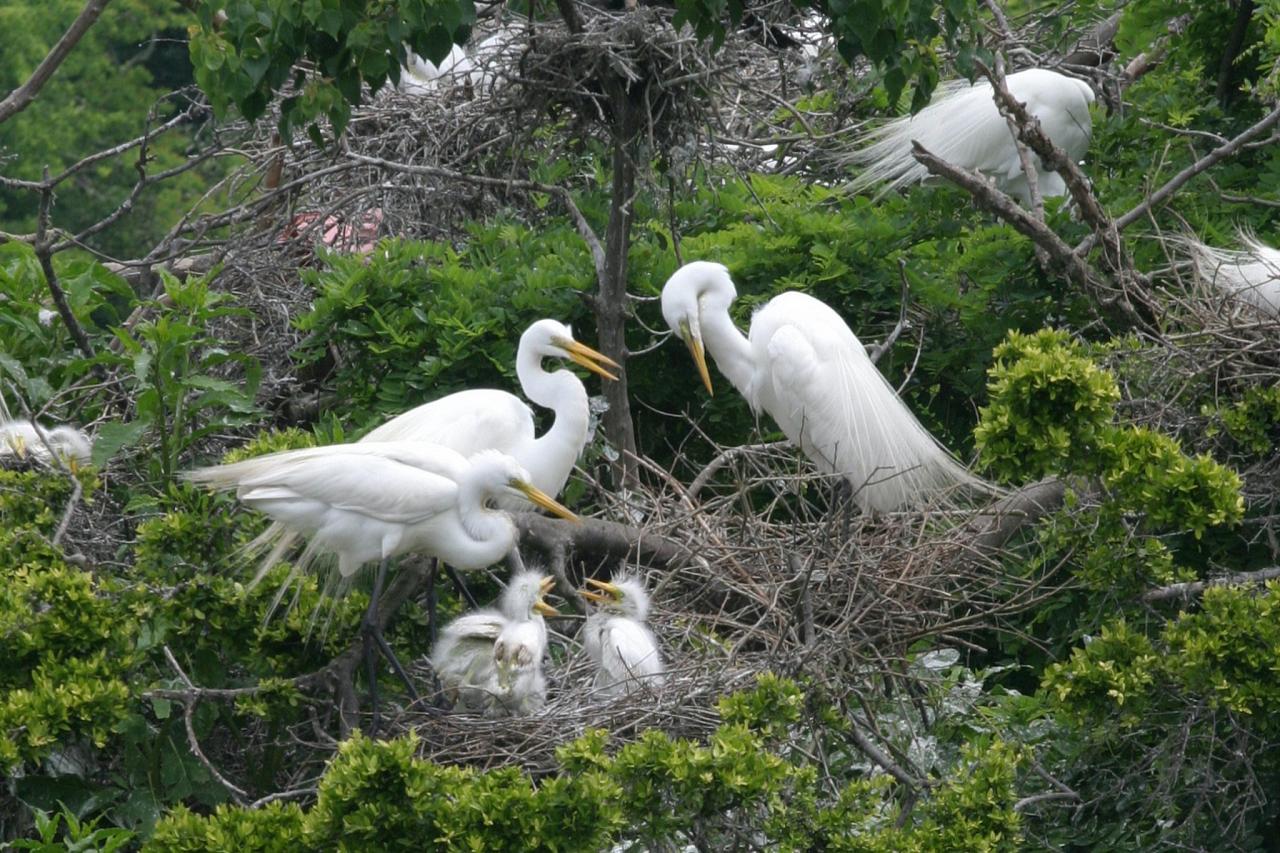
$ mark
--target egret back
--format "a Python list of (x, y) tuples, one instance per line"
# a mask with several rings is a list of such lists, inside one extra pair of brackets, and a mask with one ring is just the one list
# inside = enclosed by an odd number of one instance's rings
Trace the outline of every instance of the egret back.
[[(993, 176), (1001, 187), (1026, 196), (1025, 179), (1012, 133), (993, 102), (993, 90), (989, 81), (972, 84), (962, 80), (940, 84), (930, 104), (914, 116), (901, 116), (867, 132), (857, 142), (858, 148), (846, 157), (846, 162), (863, 168), (849, 185), (854, 193), (884, 183), (876, 197), (929, 177), (928, 169), (913, 158), (912, 141), (918, 141), (930, 152), (951, 163)], [(1044, 69), (1028, 69), (1005, 77), (1011, 95), (1026, 104), (1050, 138), (1078, 162), (1087, 150), (1091, 132), (1089, 106), (1094, 100), (1093, 92), (1084, 82)], [(1063, 194), (1065, 187), (1060, 178), (1045, 175), (1039, 159), (1032, 155), (1046, 196)]]
[(788, 292), (774, 298), (753, 317), (749, 336), (757, 367), (752, 389), (756, 404), (770, 414), (782, 430), (823, 472), (843, 474), (855, 489), (854, 499), (863, 509), (881, 511), (920, 505), (958, 486), (989, 492), (996, 491), (962, 466), (918, 421), (868, 357), (862, 344), (835, 311), (807, 294)]
[(1215, 248), (1189, 237), (1184, 240), (1199, 276), (1239, 299), (1273, 316), (1280, 317), (1280, 252), (1258, 241), (1255, 236), (1246, 233), (1239, 235), (1247, 250), (1227, 250)]
[(507, 392), (491, 389), (473, 389), (452, 394), (435, 401), (418, 406), (387, 421), (364, 436), (360, 442), (413, 441), (441, 445), (468, 457), (481, 450), (492, 449), (510, 452), (521, 444), (534, 439), (535, 430), (532, 409), (517, 397)]

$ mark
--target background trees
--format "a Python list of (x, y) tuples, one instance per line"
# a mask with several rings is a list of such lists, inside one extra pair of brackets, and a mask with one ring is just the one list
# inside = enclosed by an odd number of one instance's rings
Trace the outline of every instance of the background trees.
[[(568, 4), (519, 10), (419, 3), (197, 4), (194, 9), (114, 0), (28, 106), (3, 121), (0, 384), (12, 412), (92, 425), (97, 437), (93, 469), (5, 468), (0, 491), (0, 761), (9, 773), (0, 819), (5, 838), (75, 836), (118, 827), (159, 849), (380, 847), (431, 838), (442, 846), (760, 845), (873, 849), (1264, 847), (1275, 834), (1274, 632), (1279, 344), (1275, 319), (1232, 303), (1188, 271), (1166, 237), (1188, 229), (1219, 245), (1243, 225), (1274, 244), (1276, 10), (1268, 3), (1131, 2), (1105, 27), (1112, 5), (830, 4), (811, 9), (687, 3), (671, 10), (611, 11)], [(513, 344), (523, 326), (540, 315), (566, 319), (629, 365), (568, 499), (599, 522), (575, 534), (526, 518), (532, 548), (569, 581), (624, 559), (649, 567), (664, 645), (683, 665), (662, 695), (608, 705), (581, 700), (585, 676), (567, 619), (554, 652), (551, 714), (500, 723), (402, 708), (392, 745), (347, 736), (361, 589), (311, 625), (318, 586), (303, 583), (295, 607), (263, 623), (284, 567), (251, 591), (237, 550), (261, 522), (173, 480), (173, 473), (270, 429), (242, 453), (352, 437), (387, 414), (458, 387), (511, 382)], [(1011, 487), (1057, 478), (1011, 498), (1021, 515), (849, 517), (834, 493), (729, 394), (704, 399), (650, 299), (681, 259), (725, 261), (743, 292), (740, 318), (776, 291), (799, 286), (835, 306), (866, 340), (893, 339), (879, 364), (933, 431)], [(855, 122), (920, 104), (939, 75), (991, 66), (998, 51), (1018, 65), (1071, 56), (1102, 92), (1077, 213), (1051, 202), (1042, 215), (1013, 219), (994, 192), (941, 181), (877, 201), (845, 194), (835, 156)], [(403, 44), (437, 59), (472, 26), (481, 39), (502, 23), (518, 48), (423, 99), (390, 92)], [(6, 89), (21, 85), (79, 10), (9, 6)], [(398, 653), (416, 659), (428, 649), (422, 573), (410, 566), (388, 592)], [(189, 25), (193, 74), (209, 95), (163, 96), (190, 73), (164, 54)]]

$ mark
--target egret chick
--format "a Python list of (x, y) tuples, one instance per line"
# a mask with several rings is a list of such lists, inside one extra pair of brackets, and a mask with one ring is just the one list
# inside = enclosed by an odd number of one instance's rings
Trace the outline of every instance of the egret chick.
[(696, 260), (678, 269), (664, 286), (661, 296), (662, 313), (671, 330), (688, 345), (707, 391), (713, 392), (705, 357), (709, 351), (719, 369), (749, 402), (754, 413), (768, 412), (786, 435), (824, 472), (842, 474), (854, 489), (853, 500), (867, 512), (918, 506), (958, 487), (991, 494), (1000, 490), (971, 474), (923, 427), (871, 361), (860, 341), (836, 312), (817, 299), (800, 292), (786, 292), (776, 296), (753, 314), (749, 339), (734, 324), (728, 309), (738, 294), (725, 265)]
[(628, 693), (644, 685), (655, 688), (662, 683), (665, 670), (656, 638), (645, 624), (650, 604), (649, 596), (640, 580), (631, 576), (623, 576), (611, 583), (588, 578), (586, 583), (601, 591), (585, 589), (579, 591), (580, 595), (601, 606), (587, 618), (583, 631), (583, 647), (596, 667), (595, 688), (605, 696)]
[(75, 427), (62, 425), (49, 429), (41, 427), (26, 419), (17, 419), (0, 423), (0, 457), (7, 456), (27, 458), (46, 463), (50, 461), (50, 452), (67, 461), (82, 465), (89, 463), (92, 453), (91, 442), (87, 435)]
[[(1013, 134), (994, 101), (994, 90), (989, 80), (973, 84), (960, 80), (940, 84), (929, 105), (913, 116), (898, 117), (864, 134), (858, 141), (858, 149), (845, 156), (846, 163), (863, 167), (848, 187), (855, 193), (884, 182), (876, 197), (930, 177), (927, 168), (913, 157), (912, 141), (919, 141), (927, 150), (948, 162), (992, 177), (999, 188), (1030, 205), (1030, 191)], [(1096, 100), (1092, 88), (1084, 81), (1045, 69), (1031, 68), (1006, 76), (1007, 90), (1035, 116), (1050, 139), (1076, 163), (1083, 159), (1091, 137), (1090, 105)], [(1035, 152), (1030, 152), (1042, 198), (1066, 195), (1065, 180), (1055, 172), (1047, 171)]]
[(441, 681), (446, 696), (457, 708), (491, 715), (536, 713), (545, 702), (546, 683), (541, 671), (541, 663), (547, 647), (547, 631), (544, 617), (559, 614), (543, 600), (554, 584), (553, 578), (529, 570), (514, 576), (500, 597), (498, 606), (462, 615), (448, 624), (432, 652), (431, 663)]

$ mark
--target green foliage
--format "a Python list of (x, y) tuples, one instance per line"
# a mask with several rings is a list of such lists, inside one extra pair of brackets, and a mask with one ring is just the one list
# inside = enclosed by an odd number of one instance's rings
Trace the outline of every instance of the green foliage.
[[(171, 90), (192, 84), (192, 75), (184, 44), (188, 15), (179, 5), (163, 0), (114, 0), (82, 38), (28, 108), (0, 125), (0, 150), (5, 151), (5, 176), (39, 181), (46, 166), (54, 177), (81, 158), (139, 136), (147, 126), (153, 129), (188, 104), (166, 99)], [(166, 180), (133, 197), (128, 215), (103, 232), (88, 237), (88, 243), (117, 258), (142, 257), (177, 218), (199, 199), (221, 166), (213, 163)], [(11, 0), (0, 6), (0, 53), (6, 60), (0, 70), (0, 91), (8, 93), (26, 80), (84, 7), (78, 0)], [(53, 222), (73, 234), (113, 213), (130, 195), (138, 179), (139, 151), (135, 148), (101, 160), (59, 186), (53, 210)], [(34, 233), (39, 195), (26, 189), (0, 188), (0, 218), (9, 232)], [(152, 139), (146, 149), (146, 167), (150, 175), (184, 164), (193, 135), (184, 127)]]
[(523, 226), (505, 223), (472, 229), (472, 241), (460, 252), (443, 243), (385, 241), (370, 258), (330, 255), (325, 269), (305, 276), (318, 292), (313, 311), (299, 319), (299, 327), (309, 334), (296, 355), (304, 365), (327, 359), (332, 348), (341, 360), (332, 378), (347, 415), (367, 424), (375, 416), (398, 413), (433, 398), (467, 387), (514, 384), (515, 345), (529, 322), (548, 315), (569, 323), (583, 313), (575, 292), (592, 284), (595, 275), (585, 246), (568, 224), (549, 225), (536, 232)]
[(989, 389), (990, 403), (980, 410), (980, 422), (974, 434), (983, 461), (1003, 480), (1037, 479), (1047, 475), (1087, 469), (1097, 453), (1101, 437), (1109, 434), (1119, 391), (1113, 378), (1084, 355), (1082, 346), (1063, 331), (1045, 329), (1029, 335), (1010, 332), (1008, 338), (995, 349)]
[[(131, 444), (150, 432), (159, 444), (151, 458), (152, 477), (168, 480), (178, 469), (181, 456), (194, 444), (212, 432), (251, 422), (258, 414), (254, 398), (261, 371), (255, 358), (228, 350), (221, 340), (211, 334), (208, 326), (217, 319), (244, 312), (230, 305), (231, 297), (210, 288), (211, 275), (180, 280), (162, 272), (165, 296), (172, 307), (156, 302), (150, 305), (154, 313), (131, 328), (117, 327), (113, 330), (123, 349), (119, 356), (106, 355), (102, 357), (127, 371), (135, 406), (135, 420), (112, 431), (111, 438), (118, 446)], [(226, 377), (228, 372), (244, 373), (244, 384)]]
[[(64, 808), (61, 812), (52, 814), (37, 810), (35, 814), (35, 827), (39, 839), (20, 839), (11, 843), (10, 849), (35, 851), (42, 853), (111, 853), (124, 848), (134, 837), (134, 833), (121, 828), (97, 827), (98, 820), (80, 821), (75, 814)], [(66, 824), (64, 838), (58, 838), (64, 819)]]
[(816, 768), (800, 754), (785, 756), (760, 735), (781, 739), (786, 727), (797, 725), (804, 696), (792, 682), (765, 675), (756, 689), (725, 699), (719, 707), (736, 721), (726, 721), (702, 744), (651, 730), (609, 754), (610, 738), (602, 730), (589, 733), (557, 750), (562, 769), (535, 782), (514, 768), (486, 771), (437, 765), (416, 757), (416, 736), (380, 743), (357, 735), (343, 744), (322, 780), (316, 805), (306, 812), (276, 805), (266, 813), (223, 807), (205, 819), (180, 808), (162, 821), (146, 849), (169, 851), (214, 850), (244, 838), (248, 849), (365, 850), (411, 849), (484, 850), (601, 850), (619, 843), (653, 848), (695, 842), (707, 849), (769, 848), (880, 851), (1013, 850), (1020, 840), (1020, 820), (1013, 808), (1019, 751), (996, 741), (964, 752), (953, 774), (940, 781), (914, 810), (895, 826), (890, 785), (879, 779), (852, 782), (835, 799), (819, 784)]
[[(444, 59), (455, 41), (463, 42), (476, 15), (472, 0), (402, 0), (393, 4), (369, 3), (364, 0), (335, 0), (291, 3), (274, 0), (241, 0), (227, 5), (202, 4), (199, 10), (200, 29), (192, 31), (190, 54), (196, 77), (220, 115), (232, 104), (251, 122), (262, 115), (276, 93), (291, 80), (297, 91), (281, 104), (280, 129), (286, 139), (293, 128), (306, 125), (313, 139), (320, 141), (317, 119), (325, 117), (331, 122), (335, 137), (342, 134), (354, 106), (361, 102), (363, 84), (376, 91), (389, 80), (397, 81), (406, 46), (435, 63)], [(294, 69), (308, 64), (320, 72), (309, 77)]]
[(1238, 523), (1245, 513), (1240, 476), (1204, 454), (1193, 457), (1186, 456), (1176, 440), (1144, 428), (1112, 429), (1100, 457), (1106, 467), (1102, 479), (1122, 506), (1142, 512), (1148, 524), (1157, 529), (1189, 530), (1199, 539), (1209, 527)]
[[(1258, 456), (1264, 456), (1280, 444), (1280, 386), (1247, 388), (1239, 399), (1217, 406), (1205, 405), (1202, 410), (1203, 415), (1220, 417), (1222, 426), (1233, 441), (1245, 452)], [(1207, 434), (1214, 435), (1219, 430), (1212, 426)]]

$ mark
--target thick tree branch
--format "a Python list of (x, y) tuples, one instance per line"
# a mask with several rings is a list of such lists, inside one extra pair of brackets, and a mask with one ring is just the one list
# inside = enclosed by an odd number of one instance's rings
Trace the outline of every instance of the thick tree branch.
[(28, 80), (0, 101), (0, 125), (29, 106), (78, 42), (96, 21), (111, 0), (88, 0), (83, 10), (34, 71)]
[(1061, 507), (1065, 498), (1066, 484), (1060, 479), (1048, 478), (1036, 483), (1020, 488), (977, 513), (966, 525), (966, 540), (970, 546), (978, 551), (989, 555), (999, 552), (1017, 532), (1030, 523)]
[(697, 560), (696, 555), (682, 544), (660, 534), (634, 527), (600, 519), (589, 518), (576, 523), (553, 519), (532, 512), (512, 514), (520, 533), (522, 544), (530, 543), (551, 554), (561, 548), (582, 559), (601, 562), (608, 560), (637, 560), (652, 568), (670, 570)]
[(1248, 572), (1235, 573), (1204, 581), (1178, 583), (1150, 590), (1142, 595), (1141, 600), (1146, 603), (1162, 602), (1176, 599), (1187, 600), (1200, 595), (1208, 588), (1221, 586), (1262, 583), (1270, 579), (1280, 578), (1280, 567), (1271, 567), (1266, 569)]

